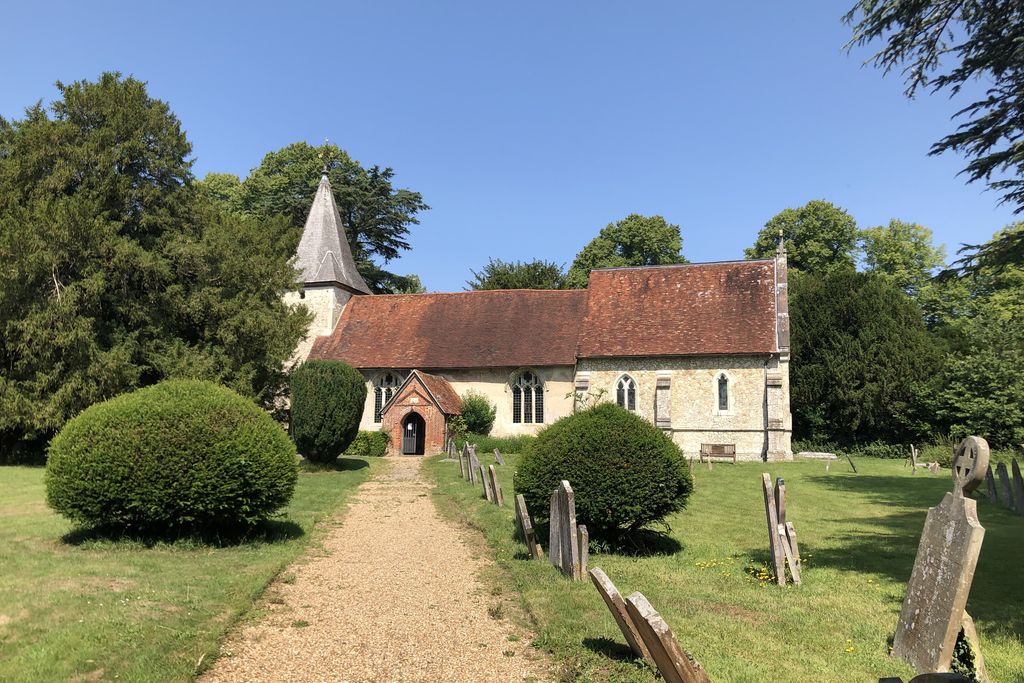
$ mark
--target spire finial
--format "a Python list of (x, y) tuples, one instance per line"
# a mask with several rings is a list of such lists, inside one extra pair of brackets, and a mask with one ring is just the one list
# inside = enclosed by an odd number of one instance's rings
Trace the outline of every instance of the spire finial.
[(329, 169), (329, 164), (327, 156), (327, 147), (329, 144), (329, 139), (325, 137), (324, 147), (318, 155), (318, 157), (322, 163), (322, 176), (325, 177), (328, 175)]
[(787, 253), (786, 252), (783, 229), (781, 227), (778, 232), (778, 239), (777, 254), (780, 255)]

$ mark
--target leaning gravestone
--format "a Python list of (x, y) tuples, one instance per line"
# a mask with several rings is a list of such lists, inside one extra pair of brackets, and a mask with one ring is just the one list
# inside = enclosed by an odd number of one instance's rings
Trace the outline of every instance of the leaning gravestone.
[(618, 626), (635, 657), (644, 659), (651, 665), (656, 667), (657, 665), (643, 641), (636, 626), (629, 615), (623, 599), (615, 586), (606, 574), (599, 568), (593, 568), (589, 572), (593, 583), (612, 614)]
[(892, 655), (905, 661), (919, 673), (950, 671), (955, 642), (965, 619), (965, 609), (984, 535), (984, 529), (978, 521), (975, 501), (964, 496), (964, 491), (976, 487), (983, 479), (989, 456), (988, 446), (984, 439), (972, 436), (965, 439), (958, 449), (957, 465), (953, 469), (954, 484), (952, 492), (946, 494), (941, 503), (929, 510), (921, 537), (906, 596), (902, 606), (893, 643)]
[(668, 625), (642, 593), (635, 592), (625, 599), (628, 614), (635, 625), (656, 664), (657, 669), (666, 683), (710, 683), (710, 679), (703, 667), (682, 648)]
[(996, 471), (999, 481), (999, 494), (1000, 504), (1004, 507), (1011, 509), (1013, 508), (1013, 497), (1006, 465), (1000, 462), (997, 466)]
[(549, 522), (549, 554), (550, 562), (561, 570), (563, 574), (577, 580), (581, 579), (581, 571), (578, 533), (574, 498), (574, 494), (568, 481), (562, 480), (551, 496)]
[(475, 453), (475, 449), (471, 449), (469, 452), (469, 461), (470, 481), (473, 485), (477, 483), (477, 477), (480, 476), (481, 465)]
[(489, 502), (494, 502), (494, 493), (491, 487), (491, 482), (486, 469), (482, 465), (478, 465), (478, 471), (482, 483), (484, 498)]
[(1018, 514), (1024, 515), (1024, 479), (1022, 479), (1021, 470), (1015, 458), (1011, 463), (1012, 475), (1012, 483), (1013, 495), (1015, 503), (1015, 508)]
[(531, 559), (540, 559), (543, 555), (543, 551), (539, 543), (537, 542), (535, 533), (523, 494), (519, 494), (515, 496), (515, 503), (516, 521), (523, 538), (526, 544)]
[(505, 463), (504, 459), (499, 449), (495, 448), (494, 453), (496, 463), (500, 465), (504, 465)]
[(499, 506), (503, 506), (503, 495), (501, 487), (498, 481), (496, 470), (494, 465), (489, 465), (487, 472), (488, 476), (494, 503)]

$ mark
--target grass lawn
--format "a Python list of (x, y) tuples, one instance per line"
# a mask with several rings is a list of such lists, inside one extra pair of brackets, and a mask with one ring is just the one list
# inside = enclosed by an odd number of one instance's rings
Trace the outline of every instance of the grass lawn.
[(224, 633), (247, 611), (273, 577), (320, 537), (323, 527), (313, 530), (317, 522), (334, 513), (381, 462), (343, 457), (334, 470), (300, 473), (295, 495), (284, 516), (265, 525), (263, 537), (229, 545), (206, 544), (193, 540), (151, 543), (127, 540), (104, 540), (73, 532), (73, 525), (46, 507), (42, 468), (0, 466), (0, 681), (101, 680), (146, 681), (188, 681), (210, 662)]
[[(647, 596), (686, 647), (702, 662), (714, 681), (874, 681), (883, 676), (913, 677), (908, 667), (887, 655), (928, 507), (939, 503), (951, 486), (949, 474), (910, 473), (901, 461), (857, 459), (858, 475), (844, 462), (832, 463), (829, 473), (822, 462), (715, 464), (694, 466), (695, 492), (686, 511), (669, 518), (675, 551), (644, 557), (591, 553), (590, 566), (603, 568), (624, 596), (638, 590)], [(527, 561), (524, 545), (514, 540), (512, 475), (517, 457), (506, 455), (507, 465), (497, 467), (507, 505), (500, 509), (483, 501), (481, 489), (460, 480), (458, 463), (432, 459), (428, 466), (439, 484), (434, 494), (440, 510), (482, 531), (502, 570), (496, 580), (517, 591), (538, 635), (537, 645), (553, 654), (563, 667), (563, 680), (652, 681), (654, 675), (641, 663), (632, 660), (620, 632), (591, 582), (571, 583), (546, 562)], [(1024, 547), (1024, 519), (982, 501), (977, 504), (986, 535), (968, 606), (978, 628), (989, 673), (994, 682), (1024, 682), (1024, 585), (1020, 573)], [(768, 565), (767, 536), (760, 479), (763, 470), (787, 480), (787, 516), (796, 526), (804, 562), (801, 587), (762, 585), (747, 567)]]

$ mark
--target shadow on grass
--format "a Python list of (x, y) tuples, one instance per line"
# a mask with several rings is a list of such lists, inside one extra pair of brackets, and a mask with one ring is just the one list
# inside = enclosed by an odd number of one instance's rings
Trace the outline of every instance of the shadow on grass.
[(593, 638), (587, 637), (582, 639), (582, 645), (586, 648), (597, 654), (616, 661), (627, 662), (638, 661), (630, 648), (626, 644), (604, 637)]
[[(907, 477), (861, 476), (846, 477), (809, 477), (810, 482), (842, 492), (855, 494), (894, 512), (869, 518), (851, 514), (845, 517), (840, 506), (830, 511), (839, 527), (851, 529), (836, 546), (815, 548), (809, 566), (885, 575), (902, 584), (909, 580), (929, 507), (938, 505), (952, 485), (948, 478), (908, 481)], [(979, 520), (985, 529), (985, 535), (968, 603), (968, 610), (976, 622), (989, 634), (997, 634), (1024, 642), (1024, 586), (1017, 576), (1024, 536), (1024, 520), (979, 499), (977, 505)]]
[(342, 456), (337, 459), (328, 463), (322, 463), (314, 462), (304, 459), (300, 461), (300, 471), (313, 473), (317, 472), (334, 471), (357, 471), (369, 467), (369, 462), (363, 458), (351, 456)]
[(85, 547), (112, 544), (150, 548), (160, 545), (173, 545), (184, 548), (195, 547), (232, 547), (248, 545), (281, 543), (301, 538), (306, 533), (298, 523), (285, 520), (265, 520), (250, 526), (238, 529), (204, 530), (190, 530), (186, 529), (155, 531), (128, 530), (121, 527), (99, 526), (84, 526), (75, 528), (61, 537), (61, 542), (68, 545)]

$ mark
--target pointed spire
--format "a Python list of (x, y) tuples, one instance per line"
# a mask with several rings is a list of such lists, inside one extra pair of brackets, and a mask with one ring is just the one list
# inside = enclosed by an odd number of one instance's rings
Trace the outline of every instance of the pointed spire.
[(352, 292), (369, 294), (370, 290), (357, 270), (342, 224), (340, 214), (334, 200), (325, 165), (324, 173), (321, 179), (306, 222), (298, 248), (296, 266), (300, 272), (301, 281), (307, 285), (318, 283), (335, 283)]
[(779, 228), (779, 236), (777, 250), (777, 255), (781, 256), (786, 254), (786, 250), (783, 229)]

